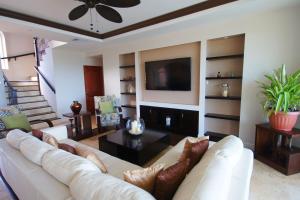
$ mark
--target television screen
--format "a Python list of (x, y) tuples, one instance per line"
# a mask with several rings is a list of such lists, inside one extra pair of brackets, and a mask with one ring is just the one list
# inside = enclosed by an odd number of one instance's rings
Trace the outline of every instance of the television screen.
[(188, 58), (181, 58), (166, 60), (146, 62), (145, 64), (146, 76), (146, 90), (162, 90), (185, 91), (191, 91), (191, 57)]

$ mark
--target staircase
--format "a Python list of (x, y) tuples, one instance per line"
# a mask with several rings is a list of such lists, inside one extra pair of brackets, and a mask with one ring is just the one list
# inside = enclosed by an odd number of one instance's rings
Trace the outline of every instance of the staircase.
[[(29, 121), (33, 126), (35, 128), (42, 128), (43, 124), (45, 125), (45, 123), (38, 122), (34, 120), (49, 120), (55, 125), (67, 124), (69, 123), (68, 119), (64, 118), (62, 119), (58, 117), (56, 113), (48, 103), (47, 101), (41, 93), (40, 90), (38, 81), (9, 81), (10, 85), (16, 92), (17, 105), (21, 110), (27, 117)], [(14, 97), (9, 97), (9, 87), (6, 85), (7, 99), (10, 100)]]

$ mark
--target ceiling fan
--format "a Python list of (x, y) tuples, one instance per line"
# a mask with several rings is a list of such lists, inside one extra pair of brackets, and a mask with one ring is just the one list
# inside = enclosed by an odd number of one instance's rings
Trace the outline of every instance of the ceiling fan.
[(98, 14), (102, 16), (104, 18), (112, 22), (119, 23), (123, 21), (121, 16), (118, 11), (110, 7), (114, 7), (125, 8), (132, 7), (137, 5), (140, 4), (140, 0), (75, 0), (78, 1), (85, 3), (73, 9), (69, 14), (69, 19), (72, 21), (76, 20), (80, 18), (86, 14), (90, 9), (91, 12), (91, 9), (95, 8)]

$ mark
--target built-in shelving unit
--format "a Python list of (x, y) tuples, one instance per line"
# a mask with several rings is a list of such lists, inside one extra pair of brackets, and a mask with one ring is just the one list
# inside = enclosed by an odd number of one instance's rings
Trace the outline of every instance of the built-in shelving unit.
[(244, 56), (244, 54), (234, 54), (232, 55), (217, 56), (209, 57), (207, 57), (206, 60), (217, 60), (228, 59), (239, 58), (243, 58)]
[[(244, 35), (236, 35), (227, 37), (209, 40), (207, 42), (206, 72), (205, 113), (205, 135), (210, 136), (210, 140), (217, 141), (228, 135), (239, 135), (240, 108), (241, 100), (242, 77), (243, 71), (244, 45)], [(224, 83), (229, 86), (228, 95), (226, 95), (222, 92)]]
[(242, 79), (242, 76), (232, 76), (230, 77), (206, 77), (206, 80), (217, 80), (232, 79)]
[(241, 100), (241, 97), (239, 96), (227, 96), (229, 97), (217, 96), (213, 95), (211, 96), (205, 96), (206, 99), (212, 99), (227, 100)]
[(240, 116), (232, 115), (221, 114), (211, 113), (207, 113), (206, 112), (205, 117), (210, 118), (220, 119), (229, 120), (238, 121), (240, 120)]
[(119, 56), (119, 60), (120, 64), (119, 68), (120, 70), (120, 87), (121, 93), (120, 91), (121, 99), (121, 106), (123, 110), (123, 116), (124, 118), (129, 117), (135, 117), (136, 115), (136, 89), (135, 68), (135, 54), (133, 53), (129, 53), (127, 54), (123, 54)]

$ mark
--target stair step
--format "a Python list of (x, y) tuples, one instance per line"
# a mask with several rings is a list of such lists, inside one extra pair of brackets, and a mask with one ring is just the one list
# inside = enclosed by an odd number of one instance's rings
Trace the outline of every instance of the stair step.
[(45, 101), (45, 100), (44, 96), (40, 95), (38, 96), (24, 97), (20, 97), (16, 100), (18, 100), (18, 104), (31, 102), (44, 101)]
[(42, 113), (42, 114), (44, 113), (51, 112), (53, 111), (51, 107), (49, 105), (48, 107), (33, 109), (27, 110), (23, 110), (22, 113), (23, 113), (27, 116), (35, 115), (35, 114), (37, 115)]
[(36, 81), (9, 81), (10, 83), (13, 87), (16, 86), (31, 86), (38, 85), (38, 82)]
[(27, 116), (29, 121), (37, 120), (46, 119), (56, 118), (57, 117), (56, 113), (52, 111), (53, 112), (48, 112), (44, 113), (34, 114)]
[[(34, 121), (29, 123), (32, 125), (42, 123), (44, 122), (36, 121)], [(48, 120), (52, 121), (57, 120), (62, 118), (54, 117), (56, 118), (50, 118), (46, 120)]]
[[(18, 91), (28, 91), (37, 90), (38, 91), (39, 90), (39, 86), (37, 85), (33, 85), (35, 86), (13, 86), (14, 89)], [(6, 85), (6, 91), (8, 91), (8, 87)]]
[(18, 91), (17, 93), (17, 97), (23, 97), (36, 96), (40, 96), (41, 95), (39, 90), (35, 91), (37, 90), (33, 91)]
[(49, 106), (45, 106), (43, 107), (39, 107), (27, 109), (24, 110), (23, 108), (22, 113), (23, 113), (27, 116), (31, 116), (30, 115), (43, 113), (52, 112), (52, 108)]
[(17, 105), (22, 109), (27, 110), (25, 109), (30, 109), (38, 107), (49, 106), (48, 102), (44, 100), (45, 101), (38, 101), (26, 103), (21, 103)]

